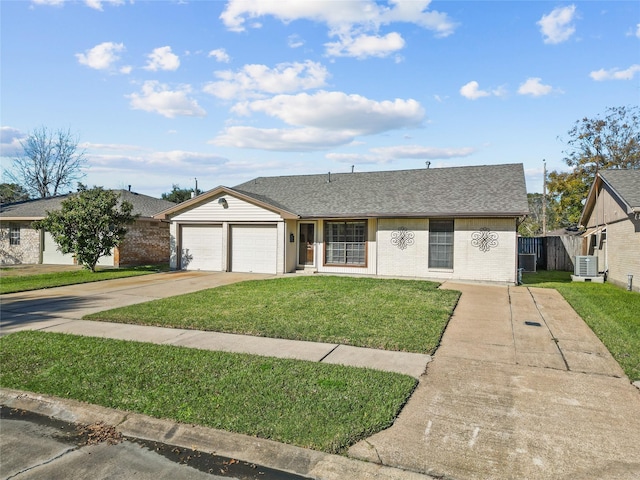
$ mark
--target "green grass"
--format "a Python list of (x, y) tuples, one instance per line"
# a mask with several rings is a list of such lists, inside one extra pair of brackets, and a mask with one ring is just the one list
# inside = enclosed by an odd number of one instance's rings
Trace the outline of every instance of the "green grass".
[(105, 280), (128, 277), (153, 273), (166, 269), (167, 268), (156, 266), (144, 266), (140, 267), (99, 269), (95, 272), (83, 269), (83, 270), (49, 273), (33, 275), (18, 275), (14, 276), (2, 275), (0, 282), (0, 294), (4, 294), (77, 284), (101, 281)]
[(627, 291), (621, 288), (608, 283), (601, 284), (584, 282), (571, 282), (569, 272), (541, 272), (541, 274), (534, 274), (523, 276), (523, 284), (539, 287), (555, 288), (568, 302), (600, 339), (620, 365), (631, 381), (640, 381), (640, 293)]
[(434, 352), (459, 297), (459, 292), (438, 289), (438, 284), (433, 282), (332, 276), (306, 276), (268, 280), (250, 281), (88, 315), (86, 319), (213, 331), (279, 338), (344, 344), (363, 347), (430, 354)]
[(245, 434), (332, 453), (340, 453), (355, 442), (389, 426), (415, 388), (417, 380), (405, 375), (343, 366), (192, 349), (171, 346), (40, 332), (24, 331), (0, 338), (0, 386), (69, 398), (113, 408)]

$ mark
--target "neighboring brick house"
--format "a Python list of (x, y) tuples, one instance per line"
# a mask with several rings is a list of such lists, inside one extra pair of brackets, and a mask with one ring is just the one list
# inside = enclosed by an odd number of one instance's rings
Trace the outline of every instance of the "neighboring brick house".
[[(0, 205), (0, 263), (5, 265), (16, 264), (74, 264), (75, 260), (71, 254), (64, 255), (60, 252), (49, 233), (32, 228), (32, 222), (44, 218), (47, 212), (59, 209), (62, 203), (69, 195), (51, 197)], [(139, 215), (134, 224), (130, 225), (124, 240), (119, 247), (115, 248), (110, 256), (101, 257), (97, 265), (103, 266), (126, 266), (168, 263), (170, 254), (170, 241), (169, 224), (152, 217), (157, 213), (176, 204), (126, 190), (113, 190), (133, 205), (133, 213)]]
[(598, 172), (589, 193), (580, 220), (580, 225), (585, 227), (583, 250), (583, 255), (594, 255), (598, 257), (598, 271), (607, 275), (607, 281), (620, 286), (626, 287), (629, 279), (627, 275), (633, 275), (633, 290), (640, 291), (640, 170), (607, 170)]
[(529, 212), (522, 164), (499, 165), (336, 174), (260, 177), (232, 188), (218, 187), (160, 213), (155, 218), (171, 221), (172, 268), (281, 274), (301, 270), (322, 273), (373, 275), (515, 283), (517, 279), (517, 223)]

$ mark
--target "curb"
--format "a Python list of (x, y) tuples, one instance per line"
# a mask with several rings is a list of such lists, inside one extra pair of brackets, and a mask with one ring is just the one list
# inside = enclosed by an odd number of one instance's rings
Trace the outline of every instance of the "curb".
[(71, 423), (88, 424), (99, 421), (115, 426), (118, 431), (126, 436), (168, 444), (223, 456), (306, 477), (317, 480), (341, 480), (345, 478), (356, 478), (363, 480), (434, 480), (431, 476), (408, 471), (280, 443), (270, 440), (193, 425), (183, 424), (135, 413), (117, 410), (63, 398), (4, 388), (0, 388), (0, 403), (8, 407), (29, 411)]

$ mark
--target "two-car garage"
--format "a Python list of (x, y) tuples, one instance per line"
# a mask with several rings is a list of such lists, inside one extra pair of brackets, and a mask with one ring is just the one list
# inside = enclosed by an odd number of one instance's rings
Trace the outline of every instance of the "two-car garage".
[(277, 270), (277, 226), (273, 224), (238, 224), (234, 225), (190, 224), (182, 224), (179, 229), (181, 250), (180, 268), (190, 270), (225, 271), (263, 273), (275, 274)]

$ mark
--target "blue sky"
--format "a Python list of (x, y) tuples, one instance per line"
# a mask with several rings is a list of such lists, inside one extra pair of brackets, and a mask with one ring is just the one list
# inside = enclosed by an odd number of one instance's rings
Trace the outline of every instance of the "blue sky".
[(309, 0), (217, 1), (41, 0), (1, 1), (0, 5), (1, 37), (0, 108), (2, 168), (7, 169), (26, 135), (38, 127), (69, 129), (77, 135), (89, 161), (84, 184), (125, 189), (158, 196), (175, 184), (207, 190), (219, 185), (232, 186), (259, 176), (381, 170), (437, 167), (510, 163), (524, 163), (529, 192), (541, 192), (543, 158), (549, 170), (563, 169), (566, 133), (581, 118), (603, 115), (607, 107), (640, 104), (640, 1), (547, 2), (543, 1)]

